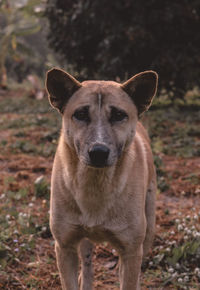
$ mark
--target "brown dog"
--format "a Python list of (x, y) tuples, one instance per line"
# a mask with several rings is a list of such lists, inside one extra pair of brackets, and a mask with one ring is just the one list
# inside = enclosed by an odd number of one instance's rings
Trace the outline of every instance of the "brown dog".
[(110, 81), (87, 81), (80, 83), (64, 71), (57, 69), (52, 69), (47, 74), (46, 86), (49, 94), (49, 100), (52, 106), (58, 109), (62, 115), (62, 130), (54, 162), (52, 175), (51, 194), (50, 224), (53, 235), (56, 241), (56, 256), (63, 289), (70, 290), (78, 290), (78, 247), (80, 251), (82, 263), (80, 278), (80, 289), (85, 290), (92, 290), (92, 272), (91, 259), (92, 245), (90, 241), (98, 242), (107, 241), (118, 251), (120, 258), (120, 289), (127, 290), (140, 289), (139, 281), (142, 258), (147, 252), (153, 239), (155, 223), (155, 206), (156, 176), (148, 137), (142, 125), (138, 121), (138, 117), (149, 108), (157, 87), (157, 74), (151, 70), (136, 75), (122, 84)]

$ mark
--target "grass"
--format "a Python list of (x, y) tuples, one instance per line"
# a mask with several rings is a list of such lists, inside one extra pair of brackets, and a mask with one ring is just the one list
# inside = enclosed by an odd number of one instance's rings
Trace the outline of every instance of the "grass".
[[(0, 186), (0, 289), (60, 289), (60, 282), (56, 266), (54, 250), (54, 242), (49, 229), (49, 205), (51, 169), (60, 129), (60, 116), (51, 109), (46, 99), (38, 100), (28, 97), (26, 91), (10, 91), (8, 97), (0, 96), (0, 111), (1, 115), (0, 126), (1, 133), (0, 140), (0, 165), (1, 169)], [(200, 142), (199, 115), (200, 106), (196, 97), (190, 95), (188, 99), (174, 106), (166, 99), (157, 101), (151, 111), (146, 114), (143, 121), (147, 124), (152, 142), (152, 148), (158, 177), (157, 224), (157, 231), (152, 251), (144, 262), (143, 269), (142, 289), (198, 289), (200, 282), (200, 208), (199, 167), (200, 155), (199, 146)], [(96, 247), (94, 254), (95, 274), (95, 285), (99, 289), (119, 289), (118, 269), (114, 262), (117, 261), (117, 255), (109, 245), (105, 244)], [(114, 265), (111, 270), (108, 266), (110, 263)]]

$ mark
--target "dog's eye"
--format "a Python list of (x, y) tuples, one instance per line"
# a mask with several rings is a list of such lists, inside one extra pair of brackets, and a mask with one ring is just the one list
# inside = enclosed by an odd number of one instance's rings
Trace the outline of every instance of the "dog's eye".
[(118, 109), (114, 107), (111, 107), (111, 112), (109, 120), (111, 123), (123, 121), (123, 120), (128, 118), (128, 115), (122, 110)]
[(78, 109), (74, 112), (73, 117), (78, 120), (81, 121), (88, 122), (86, 123), (90, 122), (89, 109), (88, 105), (87, 107), (84, 107), (80, 109)]

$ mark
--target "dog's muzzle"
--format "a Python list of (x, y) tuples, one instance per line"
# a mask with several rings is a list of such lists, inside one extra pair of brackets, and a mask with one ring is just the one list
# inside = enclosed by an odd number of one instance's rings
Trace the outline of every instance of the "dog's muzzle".
[(95, 144), (90, 148), (88, 152), (91, 164), (90, 164), (91, 166), (101, 168), (107, 166), (108, 159), (110, 151), (110, 149), (106, 146), (102, 144)]

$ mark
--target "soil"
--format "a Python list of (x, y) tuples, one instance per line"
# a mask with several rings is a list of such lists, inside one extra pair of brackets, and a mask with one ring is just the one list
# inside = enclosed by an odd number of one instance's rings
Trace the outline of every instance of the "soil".
[[(25, 91), (19, 91), (0, 92), (0, 126), (1, 130), (0, 137), (0, 225), (1, 229), (0, 240), (0, 289), (61, 289), (55, 258), (54, 241), (51, 235), (48, 224), (49, 212), (49, 188), (52, 164), (60, 129), (60, 119), (50, 108), (46, 99), (41, 100), (31, 99)], [(149, 270), (150, 263), (158, 253), (160, 246), (167, 248), (166, 239), (170, 240), (169, 233), (174, 231), (173, 239), (179, 246), (183, 241), (183, 234), (178, 231), (175, 222), (177, 218), (197, 215), (196, 223), (199, 223), (200, 203), (200, 157), (195, 148), (199, 145), (200, 138), (199, 133), (193, 133), (193, 143), (189, 145), (189, 151), (180, 156), (179, 149), (172, 152), (166, 150), (174, 142), (174, 134), (176, 127), (185, 129), (188, 125), (187, 120), (180, 119), (177, 112), (177, 122), (169, 122), (168, 118), (159, 120), (160, 113), (154, 110), (147, 115), (145, 121), (150, 128), (153, 142), (164, 139), (164, 151), (162, 147), (160, 152), (153, 148), (155, 154), (160, 158), (161, 162), (158, 166), (160, 187), (157, 196), (156, 223), (156, 234), (152, 250), (147, 258), (141, 275), (142, 289), (197, 289), (199, 282), (198, 277), (194, 276), (189, 281), (193, 286), (188, 287), (186, 282), (177, 284), (172, 280), (167, 282), (161, 275), (162, 271), (166, 272), (169, 267), (163, 262)], [(116, 251), (106, 243), (95, 246), (93, 258), (94, 270), (94, 289), (119, 289), (118, 267), (118, 256)], [(167, 132), (162, 131), (161, 136), (155, 135), (156, 128), (160, 128), (161, 124), (169, 126)], [(37, 189), (35, 182), (38, 178), (42, 179), (41, 188)], [(199, 126), (199, 120), (195, 117), (190, 126)], [(200, 267), (194, 264), (191, 268), (193, 272), (195, 267)], [(195, 221), (189, 224), (191, 228)], [(191, 137), (187, 134), (189, 141)], [(151, 113), (154, 117), (152, 121)]]

